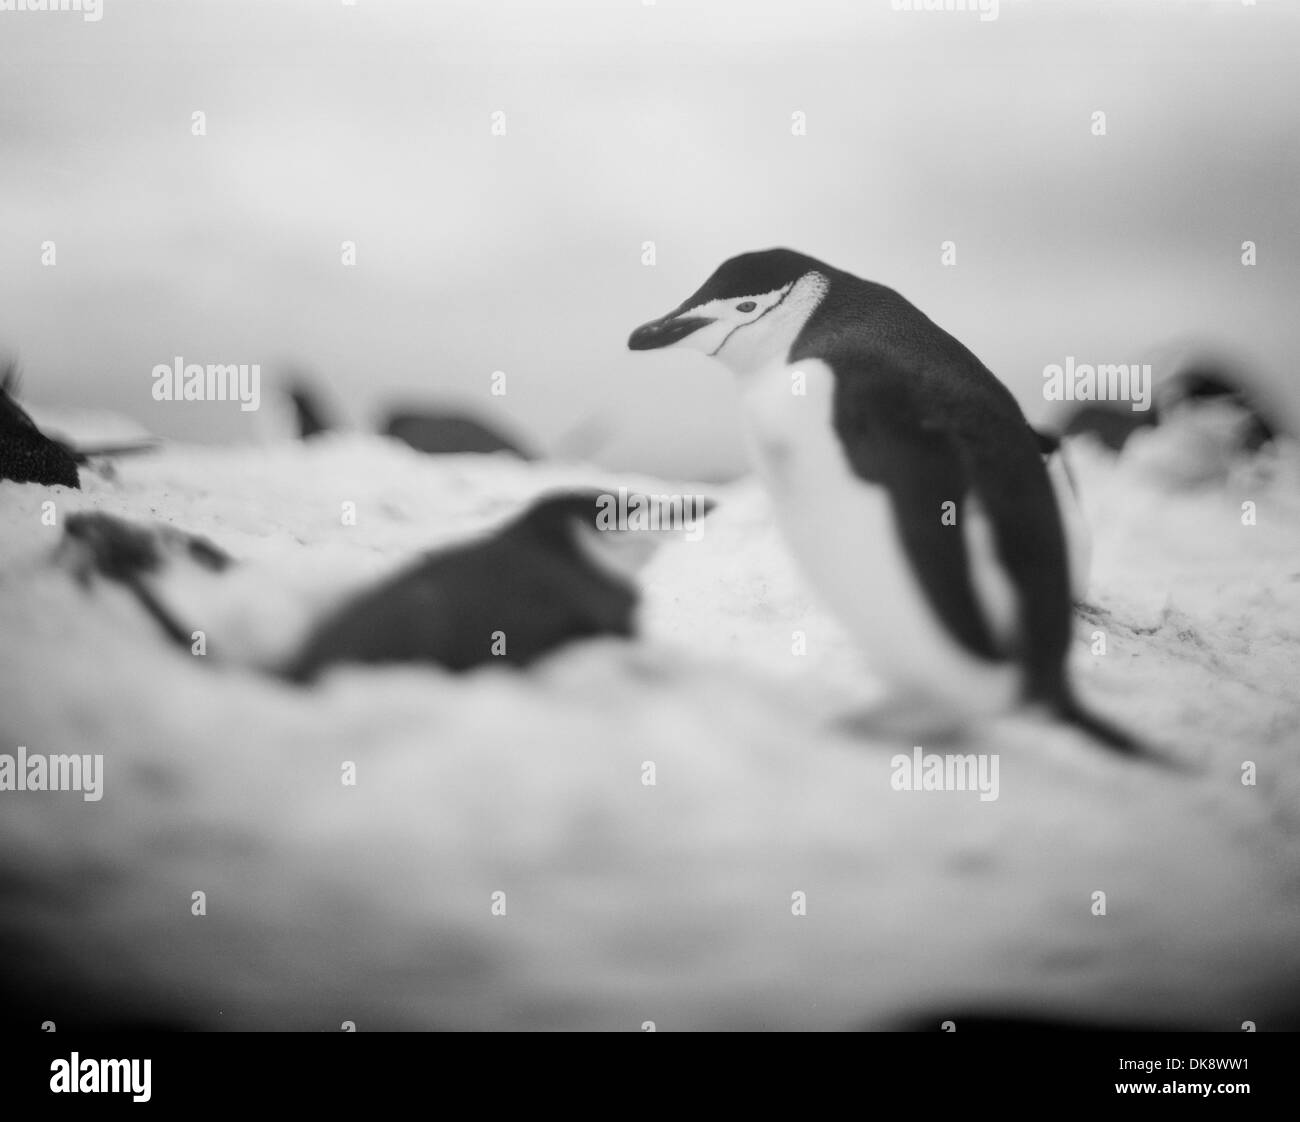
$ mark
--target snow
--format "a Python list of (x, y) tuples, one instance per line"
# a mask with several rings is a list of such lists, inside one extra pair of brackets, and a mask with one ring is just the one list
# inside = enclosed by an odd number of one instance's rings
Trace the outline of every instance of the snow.
[[(1128, 762), (1034, 713), (1012, 715), (937, 750), (999, 753), (1000, 793), (894, 791), (890, 759), (913, 744), (869, 736), (855, 720), (879, 695), (837, 624), (811, 600), (751, 480), (715, 487), (500, 457), (427, 457), (380, 438), (352, 435), (262, 448), (180, 447), (119, 461), (107, 477), (84, 471), (82, 492), (0, 482), (0, 752), (104, 753), (105, 797), (92, 803), (74, 793), (0, 792), (0, 937), (27, 950), (5, 963), (3, 983), (34, 1010), (97, 1009), (202, 1027), (565, 1029), (881, 1028), (921, 1011), (1004, 1010), (1229, 1029), (1295, 1019), (1300, 962), (1300, 451), (1293, 445), (1188, 488), (1135, 452), (1116, 462), (1086, 443), (1070, 449), (1095, 538), (1091, 594), (1077, 621), (1074, 673), (1089, 704), (1185, 761), (1185, 771)], [(700, 541), (665, 544), (644, 574), (643, 638), (572, 646), (525, 675), (494, 666), (461, 678), (425, 668), (335, 670), (314, 691), (298, 691), (260, 674), (328, 603), (424, 550), (489, 529), (535, 494), (572, 483), (711, 496), (719, 502)], [(205, 535), (243, 562), (220, 579), (175, 576), (167, 591), (209, 638), (204, 659), (176, 651), (123, 590), (99, 583), (84, 591), (51, 558), (69, 513), (93, 509)], [(193, 892), (206, 892), (207, 915), (190, 914)], [(345, 761), (356, 763), (356, 786), (340, 782)], [(506, 893), (506, 915), (492, 915), (493, 892)], [(1254, 502), (1258, 524), (1243, 525), (1242, 503)], [(1092, 914), (1095, 891), (1106, 892), (1106, 915)], [(41, 523), (51, 499), (59, 525)]]

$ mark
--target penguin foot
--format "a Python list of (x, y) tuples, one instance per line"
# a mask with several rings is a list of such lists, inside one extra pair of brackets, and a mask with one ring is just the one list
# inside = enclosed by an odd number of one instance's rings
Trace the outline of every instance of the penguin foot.
[(1057, 700), (1054, 707), (1056, 719), (1083, 733), (1094, 741), (1122, 757), (1138, 762), (1151, 764), (1166, 770), (1189, 773), (1196, 772), (1196, 768), (1186, 760), (1160, 747), (1154, 746), (1080, 704), (1070, 693)]

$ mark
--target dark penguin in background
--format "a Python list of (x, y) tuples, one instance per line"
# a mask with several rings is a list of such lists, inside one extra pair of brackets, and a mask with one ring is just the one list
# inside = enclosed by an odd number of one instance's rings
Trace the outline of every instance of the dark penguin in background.
[(68, 447), (44, 434), (13, 398), (17, 381), (16, 369), (11, 365), (0, 378), (0, 479), (79, 488), (80, 483), (76, 456)]
[[(472, 453), (486, 454), (506, 452), (528, 462), (537, 458), (520, 444), (472, 417), (462, 414), (425, 408), (410, 408), (390, 412), (382, 422), (378, 432), (399, 440), (418, 451), (433, 455)], [(305, 440), (335, 430), (337, 422), (318, 387), (306, 378), (298, 377), (285, 390), (293, 408), (299, 437)]]
[(432, 454), (483, 453), (507, 452), (527, 462), (536, 458), (519, 444), (470, 417), (456, 414), (406, 410), (392, 413), (385, 420), (380, 430), (382, 434), (396, 438), (418, 451)]
[(294, 409), (295, 421), (299, 438), (305, 440), (329, 431), (336, 426), (328, 408), (321, 399), (320, 393), (311, 385), (305, 381), (299, 380), (290, 384), (286, 391), (288, 397)]
[(685, 345), (718, 359), (738, 374), (752, 452), (785, 537), (815, 588), (848, 627), (883, 681), (891, 686), (909, 733), (914, 720), (937, 717), (950, 726), (1036, 702), (1117, 750), (1137, 750), (1131, 737), (1080, 707), (1065, 672), (1072, 627), (1070, 578), (1061, 515), (1037, 437), (1011, 393), (970, 351), (896, 292), (784, 248), (732, 257), (675, 310), (634, 330), (628, 344), (635, 351)]
[(601, 528), (601, 491), (584, 491), (543, 497), (503, 527), (479, 541), (439, 550), (350, 600), (315, 628), (284, 671), (293, 681), (308, 681), (335, 663), (431, 662), (457, 672), (493, 662), (523, 667), (572, 640), (606, 635), (632, 637), (639, 594), (633, 573), (654, 547), (655, 534)]
[(1205, 408), (1227, 410), (1234, 422), (1222, 439), (1230, 452), (1253, 454), (1272, 441), (1282, 427), (1236, 364), (1208, 355), (1196, 355), (1155, 385), (1151, 409), (1134, 412), (1126, 402), (1088, 402), (1077, 405), (1067, 416), (1062, 436), (1091, 435), (1112, 451), (1121, 451), (1137, 431), (1187, 421)]
[(1240, 421), (1234, 434), (1241, 452), (1255, 452), (1274, 440), (1280, 426), (1271, 416), (1247, 381), (1224, 366), (1207, 359), (1192, 364), (1180, 371), (1161, 392), (1157, 391), (1156, 407), (1159, 412), (1157, 423), (1165, 423), (1181, 411), (1206, 406), (1221, 406), (1234, 411)]

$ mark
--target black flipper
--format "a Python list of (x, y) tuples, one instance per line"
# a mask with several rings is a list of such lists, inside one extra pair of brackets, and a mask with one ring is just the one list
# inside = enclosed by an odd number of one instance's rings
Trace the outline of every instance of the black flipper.
[[(999, 657), (988, 622), (976, 596), (963, 529), (964, 502), (970, 486), (957, 450), (943, 434), (877, 421), (879, 402), (864, 394), (845, 402), (841, 433), (850, 462), (858, 476), (883, 485), (889, 493), (899, 535), (926, 596), (945, 626), (970, 653), (989, 660)], [(942, 518), (943, 503), (951, 501), (957, 505), (957, 524), (945, 524)], [(847, 415), (854, 408), (863, 410), (857, 418)]]
[[(1085, 710), (1074, 699), (1065, 673), (1073, 622), (1067, 551), (1061, 515), (1043, 457), (1056, 449), (1056, 440), (1031, 428), (1010, 391), (967, 349), (895, 293), (879, 295), (889, 323), (874, 351), (863, 353), (860, 334), (823, 355), (836, 375), (834, 426), (854, 472), (889, 489), (904, 548), (932, 607), (953, 636), (976, 657), (995, 658), (988, 621), (976, 595), (963, 533), (940, 522), (940, 505), (956, 501), (960, 526), (967, 497), (977, 496), (991, 523), (999, 560), (1018, 594), (1019, 642), (1014, 655), (1025, 675), (1025, 701), (1046, 703), (1062, 720), (1084, 730), (1110, 749), (1129, 756), (1150, 755), (1131, 735)], [(797, 342), (790, 361), (804, 357)]]
[[(835, 428), (855, 474), (889, 489), (904, 548), (931, 605), (949, 631), (976, 657), (998, 658), (989, 622), (976, 596), (964, 531), (965, 502), (974, 495), (988, 516), (1000, 561), (1017, 591), (1020, 635), (1016, 656), (1026, 672), (1029, 699), (1053, 699), (1061, 690), (1072, 625), (1067, 556), (1059, 512), (1036, 438), (1010, 393), (966, 351), (970, 369), (940, 369), (884, 352), (872, 363), (855, 354), (836, 361)], [(944, 525), (940, 517), (943, 502), (957, 503), (957, 525)], [(969, 392), (953, 394), (955, 384), (970, 384)]]

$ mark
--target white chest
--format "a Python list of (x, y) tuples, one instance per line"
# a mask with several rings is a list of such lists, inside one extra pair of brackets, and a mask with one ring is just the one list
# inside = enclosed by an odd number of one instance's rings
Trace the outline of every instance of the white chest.
[(834, 375), (824, 363), (812, 359), (793, 366), (775, 364), (741, 379), (747, 434), (754, 463), (772, 499), (776, 517), (787, 542), (815, 590), (850, 631), (880, 676), (909, 692), (927, 695), (963, 710), (1005, 708), (1015, 687), (1007, 668), (972, 658), (956, 643), (931, 608), (900, 541), (888, 492), (854, 474), (832, 427)]

